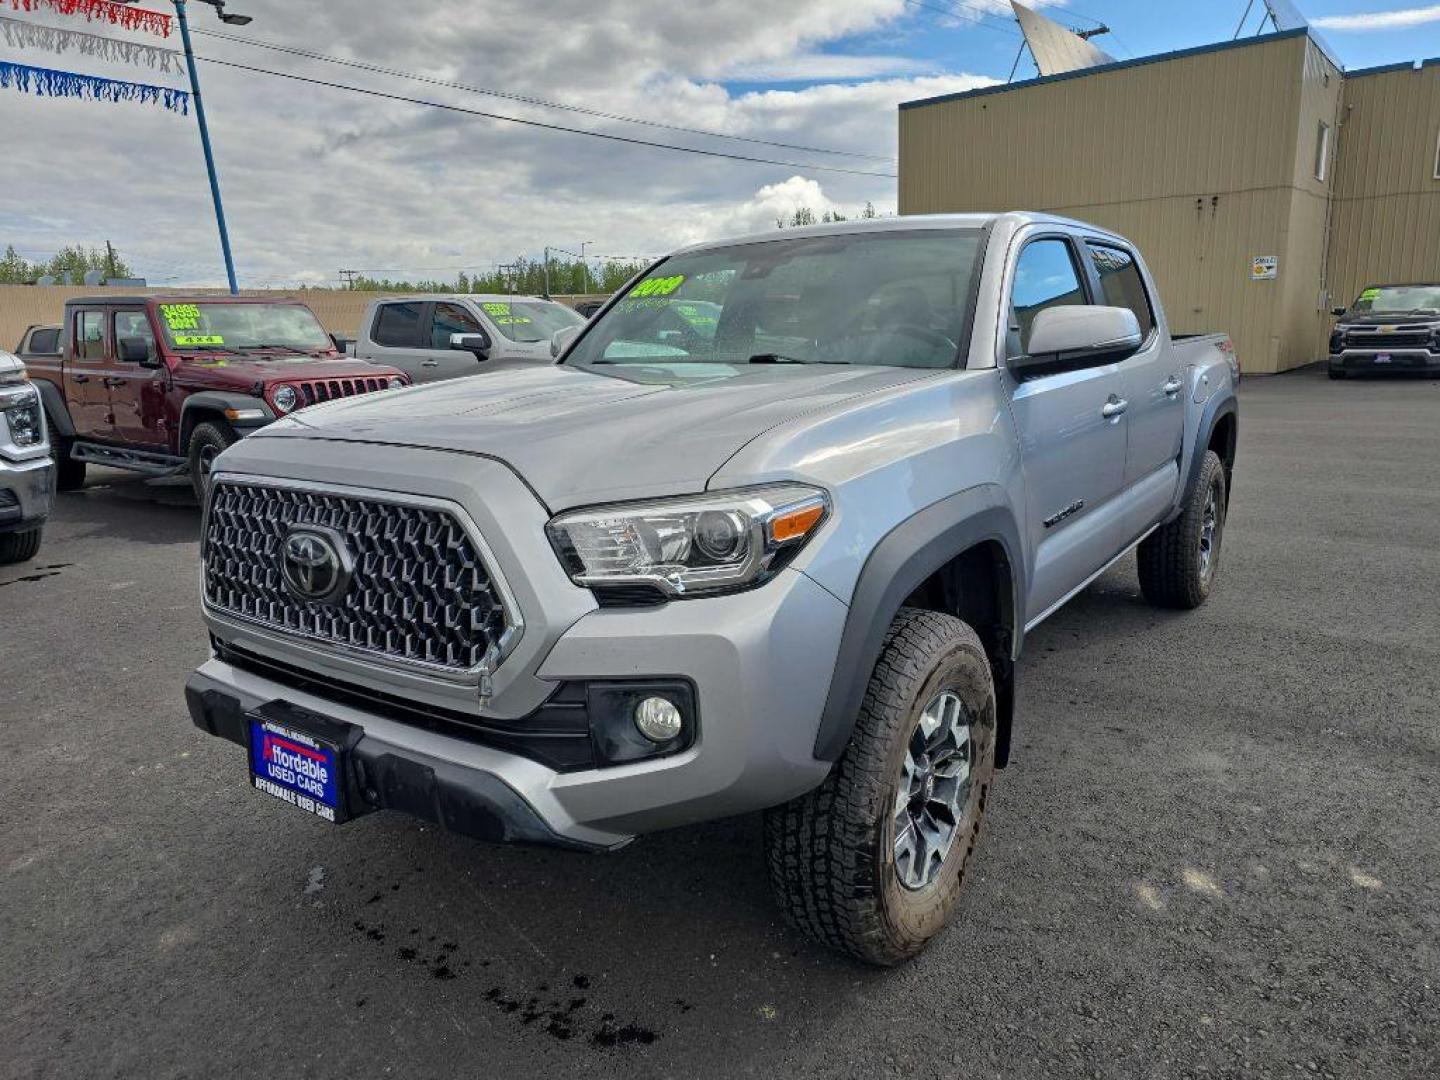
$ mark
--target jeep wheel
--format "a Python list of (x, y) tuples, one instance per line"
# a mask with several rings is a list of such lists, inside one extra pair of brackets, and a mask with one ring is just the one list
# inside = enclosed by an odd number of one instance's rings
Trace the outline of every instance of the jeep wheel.
[(51, 455), (55, 470), (56, 484), (57, 491), (68, 491), (77, 490), (83, 487), (86, 479), (86, 462), (72, 460), (70, 456), (73, 443), (72, 439), (52, 434)]
[(1193, 609), (1203, 603), (1211, 592), (1218, 570), (1227, 506), (1226, 476), (1223, 464), (1215, 451), (1206, 451), (1195, 486), (1187, 495), (1182, 513), (1171, 522), (1157, 529), (1139, 546), (1137, 554), (1140, 587), (1147, 601), (1156, 606), (1177, 609)]
[(27, 561), (37, 554), (41, 545), (43, 526), (37, 526), (27, 530), (0, 534), (0, 565)]
[(238, 439), (227, 426), (211, 422), (206, 422), (197, 425), (192, 433), (188, 452), (189, 466), (192, 484), (197, 499), (203, 506), (209, 484), (209, 477), (215, 458)]
[(891, 624), (880, 659), (870, 679), (849, 745), (825, 782), (815, 791), (767, 812), (765, 828), (771, 883), (789, 922), (816, 940), (876, 965), (894, 965), (915, 956), (946, 925), (958, 902), (970, 859), (977, 845), (994, 771), (997, 714), (990, 664), (977, 634), (960, 619), (905, 607)]

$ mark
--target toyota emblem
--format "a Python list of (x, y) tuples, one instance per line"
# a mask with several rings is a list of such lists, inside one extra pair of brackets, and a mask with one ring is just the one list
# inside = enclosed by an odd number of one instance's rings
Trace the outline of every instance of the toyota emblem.
[(307, 602), (331, 603), (343, 595), (350, 581), (353, 563), (343, 539), (335, 530), (319, 526), (298, 525), (290, 527), (281, 544), (281, 574), (287, 588), (299, 599)]

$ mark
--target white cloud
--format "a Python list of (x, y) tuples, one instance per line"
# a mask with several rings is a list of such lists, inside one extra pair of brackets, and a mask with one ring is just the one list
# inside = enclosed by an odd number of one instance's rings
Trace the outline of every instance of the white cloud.
[[(893, 174), (894, 162), (719, 140), (538, 108), (196, 37), (197, 53), (457, 105), (636, 137), (796, 163), (766, 166), (647, 149), (512, 125), (202, 64), (201, 73), (238, 269), (246, 285), (332, 280), (341, 266), (389, 276), (445, 277), (558, 245), (620, 255), (656, 254), (697, 238), (773, 228), (773, 218), (801, 204), (853, 213), (868, 200), (893, 209), (895, 180), (820, 171), (806, 163)], [(963, 74), (891, 72), (888, 77), (734, 94), (716, 80), (722, 72), (812, 65), (810, 78), (853, 79), (860, 63), (884, 73), (896, 59), (823, 55), (826, 44), (916, 14), (903, 0), (732, 0), (724, 5), (656, 5), (653, 0), (553, 1), (541, 13), (530, 0), (494, 0), (482, 6), (426, 0), (384, 6), (358, 0), (301, 6), (279, 0), (246, 0), (255, 23), (239, 33), (479, 86), (534, 94), (591, 108), (754, 138), (893, 158), (899, 101), (983, 86), (991, 80)], [(158, 283), (216, 284), (224, 277), (194, 120), (146, 107), (43, 99), (0, 91), (7, 182), (0, 190), (0, 248), (9, 241), (33, 257), (68, 243), (112, 241), (132, 265)], [(184, 80), (87, 60), (69, 65), (86, 73), (184, 86)], [(64, 59), (3, 49), (0, 59), (64, 67)], [(193, 12), (198, 29), (221, 29), (203, 6)], [(98, 24), (87, 29), (119, 37), (126, 33)]]
[(734, 64), (724, 74), (725, 78), (738, 81), (771, 82), (802, 82), (822, 80), (843, 80), (873, 78), (879, 76), (922, 72), (933, 73), (933, 65), (909, 58), (896, 56), (807, 53), (775, 60)]
[(1440, 21), (1440, 4), (1426, 7), (1317, 17), (1309, 20), (1312, 25), (1321, 29), (1343, 32), (1381, 31), (1407, 28)]

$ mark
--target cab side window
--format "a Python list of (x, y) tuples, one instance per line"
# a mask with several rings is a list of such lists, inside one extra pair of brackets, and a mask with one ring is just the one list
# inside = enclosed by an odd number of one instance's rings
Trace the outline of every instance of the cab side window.
[(1088, 250), (1100, 280), (1103, 303), (1110, 306), (1127, 308), (1135, 314), (1143, 338), (1148, 338), (1155, 326), (1155, 317), (1140, 273), (1133, 256), (1123, 249), (1106, 245), (1088, 244)]
[(1026, 244), (1017, 261), (1012, 291), (1012, 327), (1018, 327), (1018, 349), (1020, 354), (1027, 354), (1034, 319), (1043, 310), (1053, 307), (1086, 305), (1088, 301), (1068, 242), (1058, 238), (1045, 238)]
[(117, 311), (114, 317), (114, 338), (117, 343), (117, 355), (119, 351), (118, 343), (127, 338), (137, 338), (145, 341), (148, 347), (148, 354), (152, 359), (157, 355), (155, 337), (147, 316), (144, 311)]
[(422, 347), (421, 336), (421, 317), (424, 303), (418, 302), (381, 304), (376, 314), (371, 334), (372, 339), (376, 345), (390, 347), (415, 348)]
[(476, 317), (466, 309), (456, 304), (440, 302), (435, 304), (433, 312), (430, 344), (432, 348), (439, 349), (449, 348), (451, 334), (483, 334), (484, 331)]
[(76, 317), (76, 356), (81, 359), (92, 360), (103, 360), (105, 355), (104, 313), (98, 310), (80, 311)]

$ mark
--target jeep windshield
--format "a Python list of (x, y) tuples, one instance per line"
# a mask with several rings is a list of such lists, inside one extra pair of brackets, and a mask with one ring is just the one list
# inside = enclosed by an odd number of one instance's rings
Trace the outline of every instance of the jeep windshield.
[(565, 363), (580, 365), (640, 365), (684, 374), (686, 365), (739, 366), (750, 364), (850, 364), (943, 369), (955, 366), (973, 311), (972, 285), (978, 278), (982, 234), (977, 230), (915, 230), (826, 235), (750, 243), (677, 255), (658, 264), (594, 322), (566, 356)]
[(1371, 287), (1364, 290), (1350, 309), (1352, 313), (1382, 315), (1440, 314), (1440, 284)]
[(332, 349), (333, 343), (310, 309), (298, 304), (262, 303), (203, 303), (161, 303), (156, 306), (159, 322), (168, 345), (176, 349), (226, 350), (271, 349), (311, 352)]

